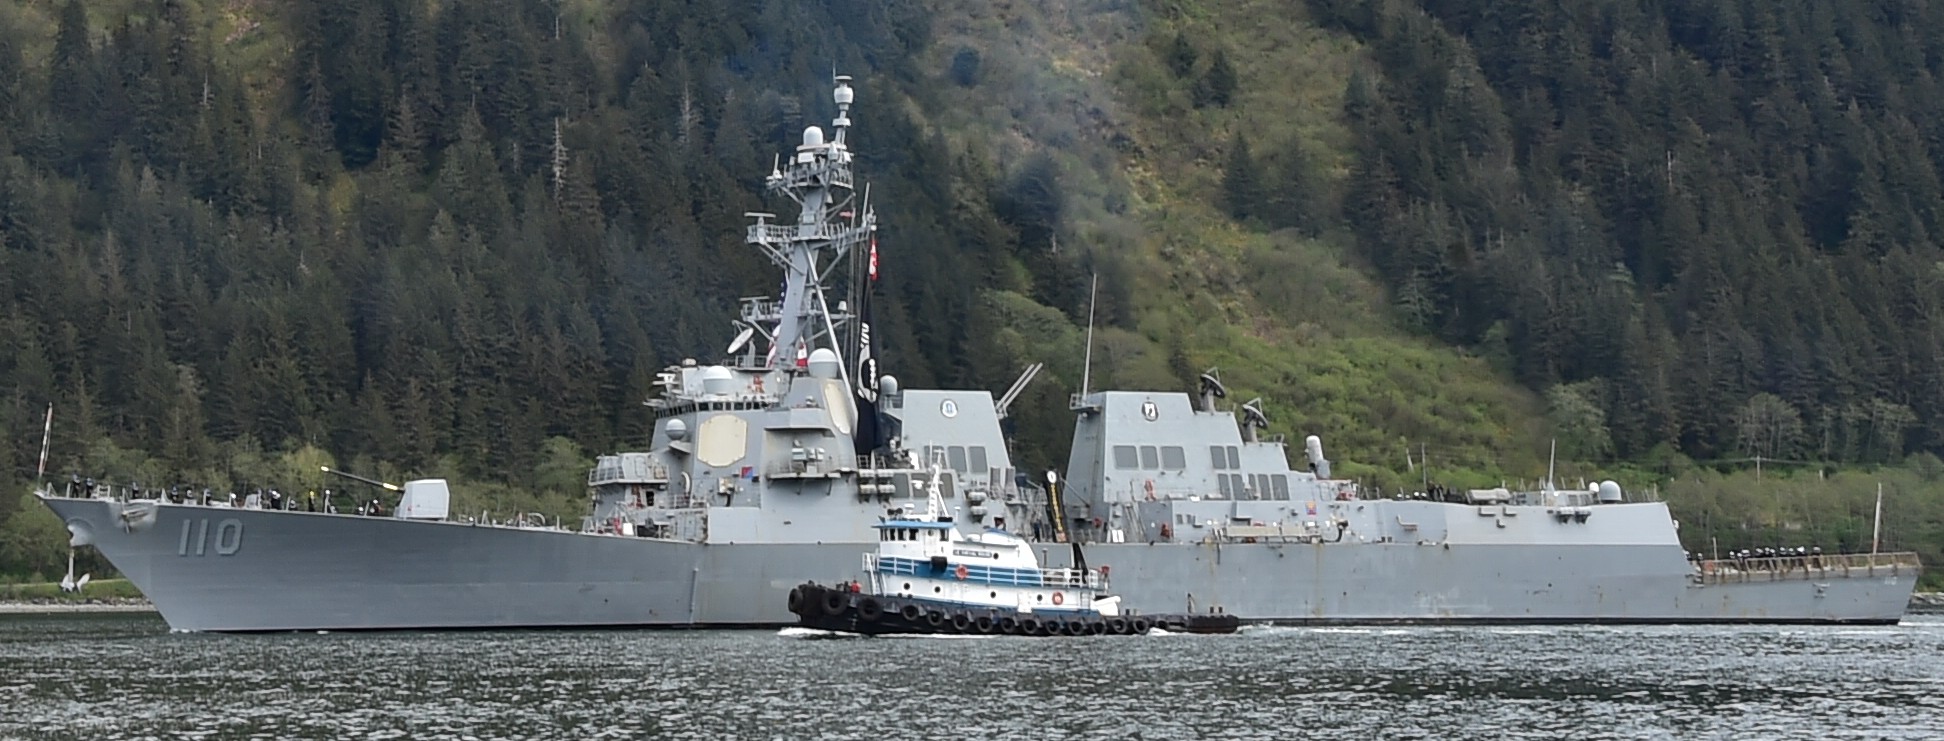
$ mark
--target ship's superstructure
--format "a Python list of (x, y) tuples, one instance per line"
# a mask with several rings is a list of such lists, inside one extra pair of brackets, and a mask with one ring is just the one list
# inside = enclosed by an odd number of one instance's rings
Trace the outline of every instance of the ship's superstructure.
[[(983, 390), (907, 390), (876, 371), (867, 306), (877, 262), (875, 213), (856, 190), (847, 138), (854, 93), (847, 78), (837, 78), (832, 131), (811, 127), (765, 179), (768, 191), (799, 206), (794, 220), (754, 213), (745, 238), (783, 271), (783, 294), (743, 300), (736, 338), (716, 362), (683, 360), (660, 373), (648, 449), (601, 456), (589, 475), (591, 514), (573, 530), (531, 519), (449, 518), (445, 481), (411, 481), (395, 511), (380, 517), (390, 502), (338, 511), (273, 495), (236, 502), (84, 487), (39, 492), (81, 546), (96, 547), (154, 603), (173, 629), (214, 631), (599, 626), (755, 626), (793, 623), (785, 598), (797, 584), (851, 572), (885, 532), (879, 521), (890, 502), (935, 494), (954, 520), (996, 551), (1079, 541), (1093, 567), (1110, 567), (1123, 609), (1146, 613), (1229, 614), (1262, 621), (1789, 622), (1893, 622), (1901, 616), (1918, 573), (1912, 554), (1690, 561), (1665, 504), (1628, 501), (1621, 491), (1468, 492), (1432, 498), (1365, 499), (1352, 482), (1333, 478), (1319, 437), (1304, 440), (1305, 468), (1291, 470), (1281, 440), (1260, 436), (1268, 421), (1259, 402), (1241, 406), (1242, 420), (1216, 406), (1226, 392), (1211, 372), (1197, 402), (1181, 392), (1105, 391), (1080, 395), (1066, 490), (1019, 485), (999, 423), (1020, 385), (998, 400)], [(1076, 549), (1045, 547), (1035, 570), (1075, 568)], [(847, 300), (829, 295), (846, 272), (853, 275)]]
[(1582, 489), (1431, 491), (1390, 499), (1366, 499), (1353, 481), (1333, 479), (1320, 438), (1304, 439), (1305, 470), (1290, 470), (1282, 439), (1261, 436), (1268, 422), (1258, 399), (1229, 412), (1216, 409), (1226, 391), (1213, 371), (1203, 376), (1197, 405), (1184, 393), (1109, 391), (1078, 395), (1071, 404), (1077, 416), (1066, 490), (1056, 496), (1063, 531), (1086, 545), (1089, 560), (1112, 566), (1118, 592), (1129, 606), (1152, 611), (1218, 607), (1246, 618), (1284, 622), (1894, 622), (1902, 615), (1919, 571), (1914, 553), (1718, 560), (1689, 557), (1665, 503), (1629, 500), (1618, 485), (1608, 481)]

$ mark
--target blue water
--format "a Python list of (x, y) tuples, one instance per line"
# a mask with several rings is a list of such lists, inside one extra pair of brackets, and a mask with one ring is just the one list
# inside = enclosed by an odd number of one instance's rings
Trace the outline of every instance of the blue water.
[(1937, 739), (1944, 730), (1944, 620), (1918, 617), (1896, 627), (1250, 628), (1238, 635), (1060, 639), (990, 638), (839, 638), (799, 631), (418, 633), (233, 636), (170, 634), (153, 614), (0, 616), (0, 738), (69, 739), (174, 738), (221, 739), (808, 738), (1615, 739)]

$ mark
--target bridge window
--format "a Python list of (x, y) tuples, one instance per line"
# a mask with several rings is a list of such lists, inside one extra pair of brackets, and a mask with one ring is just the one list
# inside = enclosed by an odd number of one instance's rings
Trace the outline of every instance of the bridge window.
[(1283, 474), (1276, 474), (1272, 476), (1272, 487), (1275, 499), (1285, 501), (1290, 499), (1290, 493), (1287, 476)]
[(1135, 446), (1121, 445), (1113, 448), (1116, 469), (1138, 469), (1138, 458)]
[(1157, 470), (1160, 466), (1157, 448), (1154, 446), (1140, 446), (1141, 467), (1146, 470)]
[(982, 474), (987, 473), (989, 468), (987, 450), (984, 446), (972, 446), (968, 448), (969, 458), (969, 465), (968, 472)]
[(1227, 468), (1227, 460), (1224, 446), (1210, 446), (1211, 460), (1212, 467), (1217, 470), (1222, 470)]
[(1220, 496), (1224, 498), (1231, 498), (1232, 496), (1230, 481), (1227, 475), (1221, 474), (1217, 474), (1216, 478), (1218, 482)]
[(1228, 474), (1226, 475), (1230, 482), (1230, 487), (1236, 499), (1242, 499), (1247, 497), (1247, 491), (1242, 474)]
[(1184, 449), (1180, 446), (1163, 446), (1161, 450), (1161, 469), (1166, 470), (1180, 471), (1186, 468)]
[(963, 472), (967, 470), (967, 460), (965, 448), (962, 446), (950, 446), (948, 449), (948, 456), (951, 468), (956, 471)]
[(1239, 448), (1236, 446), (1226, 446), (1227, 468), (1231, 470), (1238, 470), (1241, 468), (1239, 460)]

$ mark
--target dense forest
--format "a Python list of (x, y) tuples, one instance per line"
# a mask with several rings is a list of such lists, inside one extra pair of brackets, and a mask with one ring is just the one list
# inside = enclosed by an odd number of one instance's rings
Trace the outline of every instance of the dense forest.
[[(1337, 433), (1345, 469), (1384, 487), (1405, 485), (1429, 456), (1459, 480), (1530, 476), (1548, 438), (1579, 468), (1654, 484), (1736, 544), (1790, 530), (1855, 544), (1857, 506), (1729, 497), (1753, 485), (1699, 468), (1762, 459), (1815, 481), (1839, 467), (1898, 466), (1896, 485), (1931, 498), (1898, 537), (1939, 555), (1944, 442), (1944, 247), (1944, 9), (1927, 4), (1645, 0), (1310, 0), (1283, 29), (1248, 31), (1253, 2), (1093, 3), (1063, 10), (981, 3), (608, 0), (11, 1), (0, 5), (0, 474), (19, 493), (35, 469), (47, 405), (56, 408), (50, 470), (165, 485), (321, 487), (320, 462), (383, 476), (442, 475), (461, 480), (464, 504), (572, 514), (590, 455), (642, 443), (653, 372), (680, 358), (720, 355), (737, 297), (774, 291), (774, 270), (742, 241), (743, 212), (779, 210), (758, 193), (773, 154), (831, 115), (830, 73), (859, 78), (854, 148), (884, 220), (877, 334), (887, 366), (908, 385), (1002, 389), (1025, 362), (1051, 368), (1014, 409), (1015, 454), (1028, 469), (1063, 464), (1092, 274), (1100, 276), (1096, 383), (1184, 389), (1210, 364), (1269, 399), (1280, 431)], [(45, 577), (62, 564), (59, 527), (12, 493), (0, 498), (0, 576)], [(1298, 81), (1250, 43), (1297, 33), (1282, 52), (1330, 63)], [(1327, 102), (1287, 117), (1297, 84)]]
[(1692, 456), (1895, 462), (1917, 450), (1944, 451), (1944, 120), (1944, 6), (1930, 3), (1598, 0), (1565, 5), (1537, 0), (1426, 0), (1419, 4), (1357, 0), (1311, 0), (1320, 19), (1367, 42), (1377, 71), (1351, 78), (1343, 112), (1359, 135), (1342, 211), (1364, 253), (1385, 276), (1405, 320), (1497, 358), (1522, 381), (1592, 419), (1570, 420), (1577, 455), (1632, 458), (1664, 445)]

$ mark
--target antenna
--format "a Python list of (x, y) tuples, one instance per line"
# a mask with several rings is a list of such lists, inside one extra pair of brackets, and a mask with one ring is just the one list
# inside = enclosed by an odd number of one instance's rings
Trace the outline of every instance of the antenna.
[(36, 487), (40, 486), (43, 480), (51, 437), (51, 425), (54, 406), (51, 401), (48, 405), (44, 426), (43, 438), (36, 475)]
[(1877, 494), (1875, 504), (1875, 511), (1873, 519), (1873, 528), (1871, 554), (1873, 564), (1879, 549), (1883, 491), (1881, 482), (1877, 486)]
[(999, 419), (1007, 418), (1010, 406), (1017, 398), (1024, 389), (1044, 367), (1044, 363), (1036, 362), (1026, 367), (1010, 388), (1003, 394), (995, 405), (995, 410)]
[(1094, 316), (1097, 291), (1098, 276), (1096, 272), (1092, 277), (1090, 287), (1088, 322), (1086, 336), (1086, 344), (1083, 361), (1083, 374), (1082, 387), (1080, 392), (1082, 399), (1088, 394), (1090, 378), (1091, 352), (1092, 348), (1091, 342), (1094, 326)]
[(1551, 439), (1551, 448), (1549, 453), (1548, 474), (1545, 485), (1545, 490), (1550, 491), (1555, 488), (1554, 481), (1554, 473), (1556, 462), (1556, 438)]

